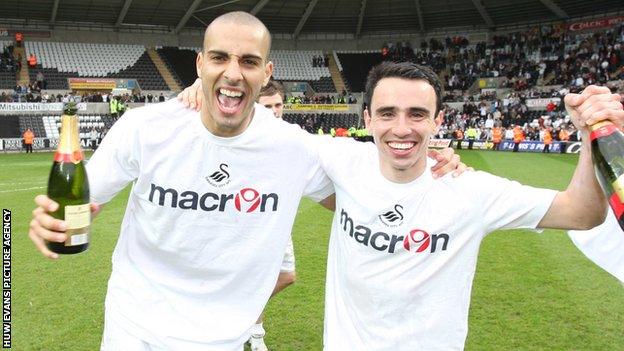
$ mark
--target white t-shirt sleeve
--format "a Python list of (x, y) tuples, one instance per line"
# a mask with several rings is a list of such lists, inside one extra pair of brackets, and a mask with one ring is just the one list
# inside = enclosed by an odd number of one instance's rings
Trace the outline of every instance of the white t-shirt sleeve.
[(138, 156), (140, 149), (138, 141), (138, 116), (129, 111), (115, 123), (87, 164), (87, 169), (89, 180), (91, 201), (98, 203), (106, 203), (111, 199), (129, 183), (137, 178), (139, 174), (139, 160)]
[(568, 231), (568, 235), (581, 252), (599, 266), (611, 274), (624, 283), (624, 232), (620, 227), (616, 218), (612, 211), (609, 210), (606, 220), (603, 224), (587, 231)]
[(481, 189), (477, 189), (475, 203), (482, 211), (484, 228), (486, 233), (501, 229), (514, 229), (518, 228), (535, 229), (550, 207), (558, 191), (547, 189), (537, 188), (521, 184), (515, 181), (482, 172), (476, 172), (475, 176), (482, 177), (479, 182)]
[(305, 143), (309, 145), (308, 149), (310, 153), (311, 165), (304, 191), (304, 196), (305, 196), (317, 202), (320, 202), (335, 192), (333, 183), (327, 175), (322, 166), (320, 158), (320, 146), (325, 142), (329, 141), (329, 137), (308, 134), (303, 138)]

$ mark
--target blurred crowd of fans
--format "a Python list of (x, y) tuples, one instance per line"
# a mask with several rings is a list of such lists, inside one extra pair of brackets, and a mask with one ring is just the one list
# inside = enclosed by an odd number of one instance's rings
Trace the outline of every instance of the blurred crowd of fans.
[[(39, 91), (31, 90), (30, 87), (23, 87), (17, 86), (12, 93), (8, 94), (4, 92), (0, 93), (0, 102), (21, 102), (48, 103), (61, 102), (66, 103), (71, 101), (79, 103), (82, 102), (110, 102), (112, 94), (96, 92), (84, 93), (73, 93), (75, 92), (51, 94), (45, 91)], [(145, 94), (141, 93), (123, 94), (116, 96), (117, 99), (126, 103), (151, 103), (164, 102), (170, 98), (162, 93), (158, 95), (154, 95), (150, 93)]]
[(536, 85), (557, 85), (583, 87), (590, 84), (605, 83), (611, 80), (624, 79), (624, 70), (620, 69), (624, 62), (624, 23), (615, 28), (591, 33), (577, 33), (566, 31), (564, 25), (546, 25), (523, 32), (517, 32), (493, 37), (490, 43), (480, 42), (472, 45), (466, 37), (448, 37), (441, 41), (433, 38), (422, 42), (419, 49), (413, 49), (408, 42), (402, 42), (387, 44), (382, 48), (382, 55), (386, 59), (396, 61), (409, 61), (430, 66), (444, 79), (445, 89), (456, 95), (460, 95), (471, 87), (478, 78), (506, 78), (498, 88), (510, 88), (516, 91), (526, 90)]
[[(447, 37), (444, 41), (433, 39), (421, 42), (420, 49), (413, 49), (408, 42), (386, 44), (381, 52), (384, 59), (395, 61), (410, 61), (432, 67), (442, 78), (445, 86), (444, 103), (463, 102), (462, 108), (445, 107), (445, 117), (438, 138), (465, 139), (467, 129), (475, 129), (479, 140), (492, 140), (492, 128), (497, 127), (502, 128), (503, 139), (513, 139), (513, 130), (521, 131), (523, 140), (543, 140), (546, 131), (555, 140), (574, 141), (578, 134), (563, 108), (563, 97), (569, 92), (580, 92), (586, 85), (597, 84), (609, 86), (613, 92), (624, 92), (624, 87), (611, 83), (624, 78), (624, 23), (614, 28), (588, 33), (576, 33), (567, 31), (565, 25), (546, 25), (523, 32), (517, 32), (493, 37), (490, 43), (479, 42), (472, 45), (466, 37)], [(484, 87), (472, 87), (479, 78), (496, 78), (494, 85), (478, 94), (470, 93)], [(530, 110), (525, 101), (538, 98), (550, 100), (544, 108)], [(502, 96), (497, 96), (496, 90), (502, 92)], [(557, 88), (545, 89), (544, 86)]]
[(290, 95), (286, 97), (285, 102), (289, 104), (357, 104), (358, 102), (357, 98), (351, 93), (347, 93), (344, 89), (340, 94), (317, 94), (310, 96), (304, 94), (296, 95)]

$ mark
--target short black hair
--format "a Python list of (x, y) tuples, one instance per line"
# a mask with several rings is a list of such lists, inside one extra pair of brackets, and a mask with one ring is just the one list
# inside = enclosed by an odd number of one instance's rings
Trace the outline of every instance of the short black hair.
[(371, 102), (374, 90), (381, 79), (386, 78), (398, 78), (414, 80), (423, 80), (427, 82), (433, 87), (436, 94), (436, 109), (434, 117), (443, 109), (442, 99), (443, 89), (442, 84), (437, 74), (431, 68), (413, 63), (409, 62), (393, 62), (385, 61), (372, 68), (368, 75), (364, 97), (366, 105), (370, 110)]

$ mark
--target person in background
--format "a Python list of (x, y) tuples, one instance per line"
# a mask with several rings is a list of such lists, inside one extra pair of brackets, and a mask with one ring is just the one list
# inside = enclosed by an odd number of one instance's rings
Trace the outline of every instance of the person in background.
[(492, 134), (493, 150), (498, 151), (501, 141), (502, 141), (503, 131), (500, 125), (501, 124), (497, 122), (496, 126), (492, 128)]
[(89, 137), (92, 150), (95, 151), (97, 148), (98, 137), (98, 133), (95, 127), (92, 127), (92, 128), (89, 134)]
[(550, 153), (550, 144), (551, 146), (553, 140), (550, 127), (545, 127), (543, 131), (543, 140), (544, 146), (543, 153)]
[(26, 153), (32, 153), (33, 151), (33, 144), (35, 136), (33, 131), (29, 128), (23, 133), (23, 140)]

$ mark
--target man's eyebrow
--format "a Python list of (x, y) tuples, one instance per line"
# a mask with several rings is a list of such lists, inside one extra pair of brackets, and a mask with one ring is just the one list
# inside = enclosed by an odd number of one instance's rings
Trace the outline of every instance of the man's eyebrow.
[(428, 115), (430, 114), (430, 112), (427, 108), (421, 107), (412, 107), (409, 109), (410, 113), (414, 113), (414, 114), (418, 113), (422, 113)]
[(224, 51), (218, 50), (208, 50), (207, 53), (225, 56), (234, 56), (239, 58), (240, 59), (256, 59), (261, 61), (262, 57), (252, 54), (245, 54), (241, 56), (239, 56), (234, 54), (230, 54)]
[(262, 61), (263, 59), (263, 58), (257, 55), (251, 54), (245, 54), (240, 57), (243, 59), (256, 59)]
[(229, 56), (227, 52), (222, 51), (218, 50), (208, 50), (207, 53), (214, 54), (222, 55), (225, 56)]
[(375, 112), (380, 114), (383, 113), (387, 112), (391, 112), (395, 111), (396, 108), (392, 106), (383, 106), (376, 109)]

